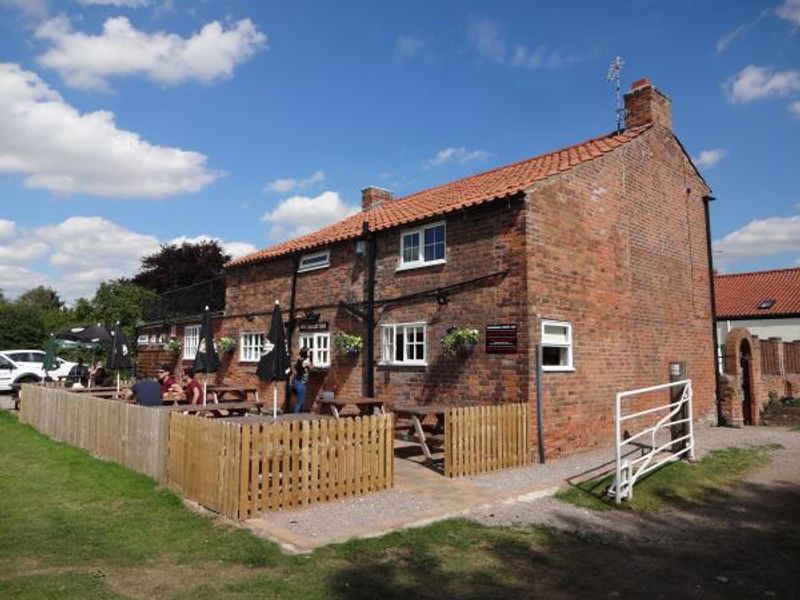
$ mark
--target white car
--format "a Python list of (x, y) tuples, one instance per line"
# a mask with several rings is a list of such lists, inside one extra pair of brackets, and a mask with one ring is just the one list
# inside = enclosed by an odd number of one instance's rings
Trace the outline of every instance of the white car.
[[(46, 352), (39, 350), (6, 350), (0, 352), (0, 357), (10, 362), (13, 366), (11, 370), (16, 372), (13, 383), (26, 376), (28, 381), (40, 381), (48, 377), (54, 380), (66, 378), (72, 368), (76, 364), (57, 357), (58, 368), (45, 373), (42, 367)], [(0, 374), (0, 382), (4, 381), (9, 370), (6, 366)], [(0, 390), (5, 388), (0, 383)]]
[(42, 370), (19, 365), (0, 354), (0, 391), (11, 391), (14, 384), (25, 383), (33, 383), (41, 381), (45, 376)]

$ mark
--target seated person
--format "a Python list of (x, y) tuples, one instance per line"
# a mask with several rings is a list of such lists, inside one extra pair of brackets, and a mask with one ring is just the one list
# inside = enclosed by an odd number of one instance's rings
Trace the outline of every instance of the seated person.
[(83, 364), (83, 359), (79, 358), (77, 364), (71, 368), (66, 378), (67, 382), (80, 383), (82, 387), (87, 387), (90, 375), (88, 367)]
[(91, 371), (90, 373), (92, 385), (96, 387), (100, 387), (106, 385), (107, 375), (106, 371), (102, 364), (103, 363), (98, 362)]
[(167, 364), (162, 364), (159, 368), (157, 372), (158, 381), (160, 384), (162, 389), (162, 393), (167, 393), (171, 387), (175, 384), (175, 380), (171, 374), (171, 367)]
[(202, 387), (196, 378), (196, 375), (191, 367), (184, 370), (184, 382), (185, 398), (189, 404), (203, 404), (203, 392)]
[(148, 406), (162, 406), (162, 394), (161, 387), (158, 382), (150, 378), (141, 377), (137, 377), (137, 381), (125, 392), (124, 399), (128, 402), (134, 402), (139, 405)]

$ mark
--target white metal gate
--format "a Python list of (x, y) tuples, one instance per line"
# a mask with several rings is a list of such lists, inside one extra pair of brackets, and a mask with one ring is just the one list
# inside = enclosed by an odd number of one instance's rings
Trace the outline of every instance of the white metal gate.
[[(618, 393), (615, 402), (615, 480), (608, 492), (619, 504), (623, 498), (629, 500), (633, 498), (633, 486), (640, 477), (666, 464), (685, 456), (694, 460), (694, 443), (692, 417), (692, 387), (690, 379)], [(625, 400), (638, 395), (673, 389), (680, 389), (680, 397), (677, 401), (629, 414), (623, 414)], [(624, 431), (623, 423), (650, 414), (656, 416), (660, 412), (665, 414), (661, 415), (653, 426), (646, 427), (635, 433)], [(673, 426), (684, 426), (688, 432), (675, 438), (671, 434)], [(656, 440), (658, 434), (665, 430), (670, 431), (669, 441), (665, 443)], [(628, 458), (638, 452), (642, 453), (634, 458)], [(681, 446), (678, 450), (674, 451), (675, 446)]]

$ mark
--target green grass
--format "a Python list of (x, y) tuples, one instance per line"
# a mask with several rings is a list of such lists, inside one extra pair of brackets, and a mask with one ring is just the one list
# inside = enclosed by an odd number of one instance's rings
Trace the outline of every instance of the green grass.
[(647, 512), (703, 503), (709, 496), (750, 470), (766, 463), (774, 446), (762, 446), (747, 448), (730, 448), (711, 452), (700, 461), (693, 463), (682, 461), (672, 463), (649, 474), (635, 484), (633, 500), (618, 505), (605, 493), (613, 480), (613, 475), (593, 479), (565, 488), (556, 494), (557, 498), (580, 507), (598, 510), (612, 510), (617, 507)]

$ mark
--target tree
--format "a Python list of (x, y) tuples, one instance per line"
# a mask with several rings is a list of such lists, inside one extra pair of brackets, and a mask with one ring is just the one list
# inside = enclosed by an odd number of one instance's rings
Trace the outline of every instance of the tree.
[(231, 259), (231, 255), (225, 254), (217, 241), (205, 241), (198, 243), (187, 243), (168, 245), (162, 245), (159, 251), (143, 259), (140, 271), (133, 277), (132, 282), (158, 294), (177, 288), (187, 286), (221, 276), (224, 264)]
[(0, 348), (6, 349), (21, 348), (40, 348), (49, 334), (44, 317), (44, 312), (35, 306), (27, 303), (16, 301), (0, 303)]
[(64, 305), (55, 290), (40, 285), (24, 293), (17, 298), (17, 303), (26, 305), (43, 310), (61, 309)]
[(131, 282), (121, 280), (103, 281), (99, 286), (91, 302), (92, 310), (92, 321), (101, 323), (110, 328), (119, 320), (123, 326), (127, 337), (131, 337), (134, 333), (136, 323), (142, 319), (143, 303), (155, 296), (153, 292)]

